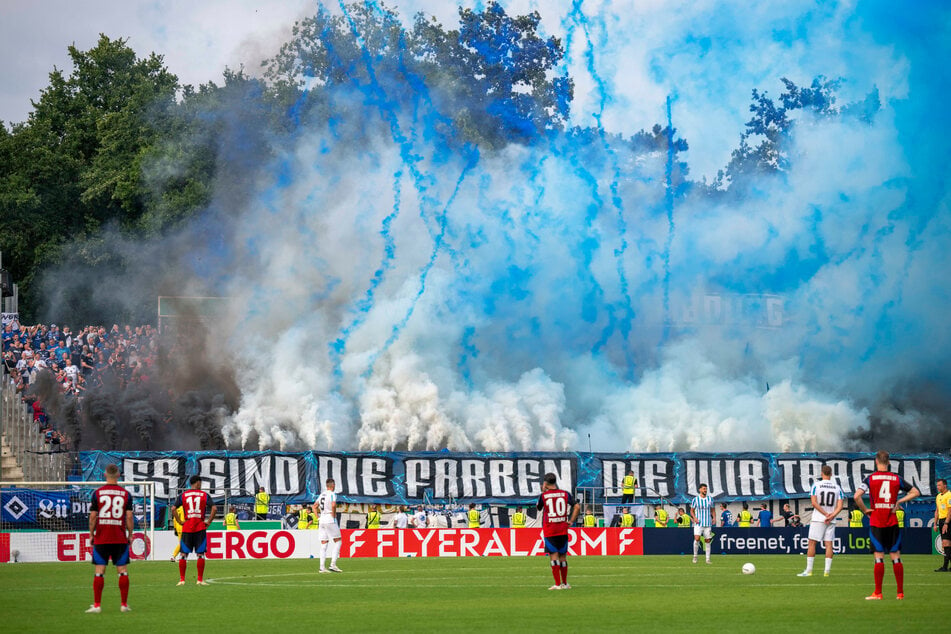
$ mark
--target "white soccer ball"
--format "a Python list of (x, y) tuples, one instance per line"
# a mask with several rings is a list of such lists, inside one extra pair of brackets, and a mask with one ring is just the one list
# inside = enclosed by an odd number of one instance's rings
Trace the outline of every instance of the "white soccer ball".
[(754, 564), (750, 563), (745, 563), (742, 567), (743, 574), (750, 575), (756, 573), (756, 568)]

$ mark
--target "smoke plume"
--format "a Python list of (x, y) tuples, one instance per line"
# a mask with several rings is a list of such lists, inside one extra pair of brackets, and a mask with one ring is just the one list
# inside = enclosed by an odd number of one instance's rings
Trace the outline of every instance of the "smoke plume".
[[(579, 440), (590, 434), (594, 450), (834, 450), (875, 447), (926, 449), (949, 446), (949, 336), (944, 320), (951, 310), (944, 274), (951, 248), (945, 149), (930, 139), (947, 138), (948, 42), (921, 44), (917, 31), (947, 21), (947, 9), (923, 9), (896, 25), (885, 3), (769, 3), (731, 8), (723, 3), (559, 3), (539, 3), (543, 29), (562, 37), (575, 90), (570, 129), (541, 142), (476, 151), (446, 135), (445, 121), (425, 114), (446, 85), (412, 86), (367, 55), (376, 84), (327, 86), (329, 110), (287, 114), (290, 133), (260, 140), (243, 120), (254, 97), (242, 94), (207, 115), (223, 120), (220, 163), (242, 175), (221, 173), (217, 200), (197, 221), (159, 243), (116, 246), (163, 263), (118, 275), (114, 287), (161, 294), (226, 298), (181, 358), (163, 361), (178, 379), (174, 419), (201, 448), (539, 450), (587, 449)], [(789, 110), (792, 124), (770, 170), (731, 180), (716, 177), (746, 146), (752, 154), (764, 137), (746, 131), (752, 89), (778, 102), (785, 78), (806, 89), (817, 77), (838, 78), (834, 104)], [(148, 443), (159, 413), (136, 393), (117, 399), (89, 396), (84, 408), (110, 447), (117, 444), (115, 402), (123, 402), (140, 443)]]

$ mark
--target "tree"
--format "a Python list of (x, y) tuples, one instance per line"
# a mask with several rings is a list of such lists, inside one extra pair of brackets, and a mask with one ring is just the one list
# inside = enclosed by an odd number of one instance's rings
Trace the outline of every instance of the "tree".
[(275, 90), (287, 100), (296, 98), (297, 113), (308, 113), (318, 120), (347, 119), (356, 100), (364, 108), (374, 109), (382, 116), (370, 119), (365, 112), (354, 113), (365, 124), (387, 126), (391, 134), (398, 135), (399, 117), (409, 112), (448, 141), (459, 144), (475, 143), (492, 149), (512, 142), (531, 143), (550, 131), (564, 128), (572, 93), (572, 83), (566, 74), (556, 75), (554, 69), (565, 54), (558, 38), (539, 36), (540, 14), (509, 17), (500, 5), (491, 1), (482, 12), (461, 8), (458, 30), (447, 30), (433, 19), (418, 14), (408, 32), (394, 11), (375, 4), (350, 4), (337, 16), (321, 8), (315, 16), (296, 23), (292, 38), (266, 66), (266, 76)]
[(96, 46), (85, 52), (69, 46), (73, 69), (68, 77), (55, 67), (28, 120), (0, 137), (3, 166), (0, 205), (0, 248), (11, 255), (11, 270), (24, 292), (23, 307), (28, 316), (35, 307), (34, 296), (27, 292), (39, 268), (58, 259), (64, 246), (78, 237), (92, 235), (111, 222), (131, 231), (146, 208), (141, 180), (142, 162), (174, 111), (177, 79), (163, 67), (162, 57), (153, 54), (142, 60), (120, 39), (113, 40), (101, 34)]

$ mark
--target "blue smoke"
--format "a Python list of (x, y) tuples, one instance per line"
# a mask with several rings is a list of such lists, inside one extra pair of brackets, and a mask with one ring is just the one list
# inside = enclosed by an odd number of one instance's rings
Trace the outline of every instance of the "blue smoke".
[[(416, 2), (399, 17), (373, 2), (366, 11), (399, 33), (391, 41), (377, 42), (348, 4), (319, 11), (344, 19), (358, 51), (354, 57), (326, 30), (320, 38), (328, 57), (346, 71), (307, 97), (326, 99), (326, 109), (292, 108), (293, 133), (274, 141), (276, 160), (262, 162), (258, 192), (234, 217), (230, 282), (202, 267), (195, 274), (227, 295), (253, 299), (254, 310), (235, 328), (258, 333), (280, 363), (260, 364), (252, 352), (241, 352), (243, 402), (228, 432), (237, 443), (255, 430), (270, 443), (374, 449), (563, 449), (590, 432), (595, 448), (824, 450), (928, 427), (950, 410), (946, 316), (951, 303), (941, 272), (948, 268), (949, 227), (946, 164), (948, 37), (928, 36), (930, 25), (947, 24), (948, 9), (930, 2), (896, 20), (892, 5), (795, 2), (744, 9), (684, 2), (666, 9), (573, 0), (540, 4), (541, 28), (561, 38), (566, 55), (550, 74), (566, 128), (541, 129), (525, 109), (524, 92), (489, 103), (484, 112), (506, 130), (506, 142), (477, 144), (465, 136), (481, 105), (456, 101), (462, 76), (424, 76), (413, 67), (406, 35), (412, 10), (443, 10)], [(502, 29), (478, 51), (505, 67), (508, 32)], [(478, 26), (466, 22), (460, 36), (479, 39)], [(260, 266), (256, 274), (234, 264), (250, 257)], [(473, 4), (476, 13), (501, 10), (491, 4)], [(568, 75), (575, 83), (574, 100), (566, 101)], [(459, 16), (439, 16), (448, 31)], [(525, 7), (507, 2), (509, 16)]]

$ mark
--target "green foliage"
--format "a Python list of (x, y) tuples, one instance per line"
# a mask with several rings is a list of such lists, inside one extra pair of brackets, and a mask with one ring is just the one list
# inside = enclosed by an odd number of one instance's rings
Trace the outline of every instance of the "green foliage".
[(512, 18), (498, 3), (490, 2), (483, 11), (460, 9), (460, 28), (449, 31), (433, 19), (417, 14), (410, 30), (404, 29), (394, 11), (381, 6), (362, 3), (348, 4), (344, 13), (336, 16), (320, 8), (315, 16), (297, 22), (292, 37), (266, 65), (266, 77), (285, 102), (294, 104), (295, 115), (319, 120), (359, 118), (361, 125), (375, 125), (385, 132), (398, 128), (399, 104), (412, 103), (445, 138), (458, 144), (474, 143), (486, 148), (499, 148), (509, 143), (530, 143), (550, 131), (564, 128), (573, 86), (567, 75), (557, 75), (554, 69), (565, 53), (558, 39), (538, 35), (540, 16), (537, 12)]
[(73, 70), (67, 78), (58, 68), (51, 71), (49, 86), (43, 90), (27, 122), (17, 125), (0, 137), (0, 151), (3, 179), (0, 185), (0, 244), (23, 295), (23, 310), (29, 318), (36, 306), (31, 290), (38, 270), (60, 259), (64, 246), (83, 236), (94, 234), (107, 224), (115, 223), (127, 230), (134, 230), (146, 207), (141, 182), (143, 160), (158, 137), (174, 106), (178, 79), (164, 68), (161, 56), (154, 55), (140, 60), (122, 39), (112, 40), (102, 35), (95, 47), (85, 52), (69, 46)]

